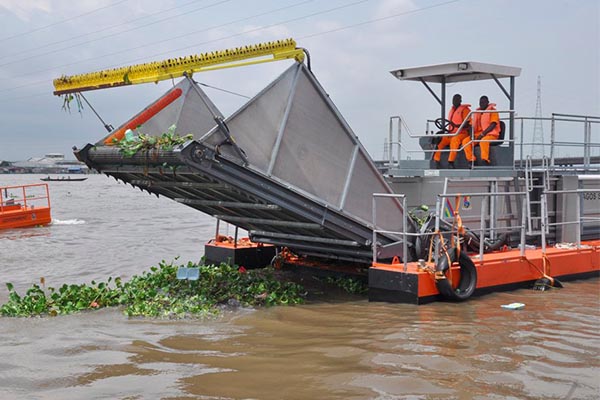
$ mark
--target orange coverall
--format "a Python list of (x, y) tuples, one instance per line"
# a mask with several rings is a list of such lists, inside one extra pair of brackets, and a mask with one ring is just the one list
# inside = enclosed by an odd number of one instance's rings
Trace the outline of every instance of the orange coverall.
[[(490, 140), (496, 140), (499, 138), (500, 130), (500, 125), (499, 114), (496, 112), (490, 113), (474, 113), (472, 120), (472, 124), (474, 132), (474, 138), (481, 141), (478, 143), (481, 149), (481, 159), (489, 163), (489, 158)], [(473, 144), (470, 137), (466, 137), (462, 142), (464, 149), (467, 161), (472, 162), (476, 160), (473, 154)], [(483, 137), (482, 136), (483, 131), (489, 127), (494, 121), (497, 125)], [(489, 104), (486, 110), (496, 110), (495, 104)], [(476, 109), (481, 111), (481, 108)]]
[[(437, 147), (438, 151), (435, 152), (434, 159), (438, 163), (441, 159), (441, 150), (449, 146), (454, 150), (458, 150), (463, 140), (470, 136), (466, 129), (464, 129), (455, 136), (443, 136)], [(461, 104), (458, 108), (452, 107), (449, 112), (448, 119), (457, 127), (451, 126), (448, 131), (453, 134), (467, 117), (470, 112), (470, 104)], [(454, 162), (459, 151), (451, 151), (448, 157), (448, 162)]]

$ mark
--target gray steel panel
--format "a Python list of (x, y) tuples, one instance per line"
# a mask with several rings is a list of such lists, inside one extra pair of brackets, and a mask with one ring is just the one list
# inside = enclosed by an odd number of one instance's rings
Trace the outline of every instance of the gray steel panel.
[[(372, 162), (365, 154), (360, 153), (356, 160), (346, 200), (345, 210), (351, 213), (367, 223), (372, 225), (372, 215), (373, 193), (389, 193), (390, 191), (380, 174), (375, 171), (371, 168)], [(376, 225), (381, 229), (392, 231), (400, 231), (402, 228), (402, 210), (397, 200), (390, 198), (379, 198), (377, 201), (377, 218)]]
[[(195, 139), (202, 137), (216, 125), (214, 116), (223, 117), (221, 113), (204, 92), (196, 85), (198, 90), (194, 90), (190, 87), (185, 97), (185, 101), (176, 120), (176, 133), (182, 136), (192, 133)], [(191, 82), (187, 79), (182, 81), (187, 83), (189, 87)]]
[[(263, 91), (248, 102), (237, 112), (225, 120), (231, 135), (239, 146), (244, 152), (250, 165), (263, 173), (267, 173), (273, 148), (284, 116), (287, 102), (298, 67), (294, 65), (288, 69)], [(221, 143), (225, 138), (218, 128), (214, 128), (209, 134), (202, 138), (201, 142), (214, 147)], [(232, 150), (230, 146), (221, 146), (220, 150), (222, 154), (235, 159), (239, 158)]]
[(295, 94), (287, 123), (284, 132), (279, 153), (273, 171), (272, 175), (299, 188), (336, 207), (340, 206), (345, 180), (355, 146), (342, 124), (323, 99), (318, 89), (305, 75), (309, 72), (302, 68), (302, 73), (298, 79)]
[[(315, 78), (302, 64), (295, 64), (287, 70), (270, 85), (225, 121), (238, 146), (243, 150), (250, 163), (249, 168), (269, 176), (286, 186), (323, 204), (342, 211), (366, 224), (371, 222), (371, 197), (373, 193), (392, 193), (365, 150)], [(211, 132), (203, 137), (200, 142), (215, 149), (225, 138), (215, 127)], [(229, 146), (223, 145), (218, 148), (219, 155), (232, 160), (240, 160)], [(345, 204), (344, 192), (353, 186), (363, 190), (355, 190), (360, 197)], [(398, 203), (387, 198), (383, 203), (389, 203), (392, 208), (401, 213)], [(355, 157), (363, 159), (356, 168), (352, 161)], [(276, 132), (282, 132), (279, 140)], [(273, 170), (269, 170), (269, 163), (273, 165)], [(277, 156), (273, 164), (272, 156)]]
[(185, 101), (185, 98), (190, 88), (189, 83), (184, 80), (180, 82), (173, 88), (163, 94), (163, 96), (169, 92), (177, 88), (182, 90), (182, 95), (173, 102), (159, 112), (153, 117), (138, 128), (134, 130), (137, 134), (141, 133), (152, 136), (159, 136), (163, 133), (166, 132), (171, 125), (175, 124)]
[(271, 176), (276, 161), (278, 157), (281, 144), (282, 140), (292, 107), (292, 103), (296, 92), (297, 84), (298, 79), (300, 75), (300, 68), (298, 67), (295, 72), (291, 89), (288, 98), (284, 114), (282, 118), (276, 140), (273, 147), (267, 171), (267, 175)]
[[(176, 133), (180, 135), (193, 134), (195, 138), (199, 138), (211, 129), (215, 125), (213, 113), (220, 116), (221, 114), (215, 106), (198, 86), (199, 91), (192, 90), (190, 81), (186, 79), (181, 81), (174, 87), (165, 92), (161, 98), (170, 92), (176, 89), (182, 89), (182, 94), (178, 98), (136, 129), (133, 131), (138, 134), (141, 133), (152, 136), (159, 136), (167, 131), (172, 125), (176, 125)], [(138, 113), (133, 117), (119, 126), (116, 131), (124, 126), (154, 105), (160, 98), (148, 106)], [(111, 133), (96, 143), (98, 145), (103, 145), (106, 138), (113, 134)], [(207, 103), (211, 110), (207, 109)], [(200, 99), (200, 94), (204, 100)]]
[(350, 185), (352, 181), (355, 168), (360, 148), (359, 146), (355, 146), (350, 162), (350, 166), (346, 176), (346, 178), (342, 195), (340, 202), (340, 208), (345, 208)]
[(151, 136), (159, 136), (164, 133), (173, 125), (177, 125), (178, 117), (185, 102), (185, 98), (190, 86), (186, 81), (182, 81), (175, 87), (182, 89), (182, 95), (173, 102), (161, 110), (154, 116), (133, 131), (137, 134), (143, 133), (143, 134)]

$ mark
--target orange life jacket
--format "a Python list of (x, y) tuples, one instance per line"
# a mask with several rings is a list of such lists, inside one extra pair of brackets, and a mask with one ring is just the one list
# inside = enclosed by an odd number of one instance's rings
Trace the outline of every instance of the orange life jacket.
[(449, 132), (454, 133), (463, 122), (468, 115), (470, 111), (470, 104), (462, 104), (456, 109), (453, 105), (451, 108), (448, 115), (448, 120), (452, 122), (456, 126), (450, 126), (448, 129)]
[[(496, 122), (496, 126), (492, 131), (488, 132), (488, 135), (494, 135), (498, 137), (500, 133), (500, 124), (499, 117), (498, 113), (475, 113), (472, 120), (474, 131), (476, 136), (485, 130), (491, 123)], [(495, 105), (496, 104), (490, 103), (485, 111), (496, 110)], [(476, 109), (481, 111), (481, 108)]]

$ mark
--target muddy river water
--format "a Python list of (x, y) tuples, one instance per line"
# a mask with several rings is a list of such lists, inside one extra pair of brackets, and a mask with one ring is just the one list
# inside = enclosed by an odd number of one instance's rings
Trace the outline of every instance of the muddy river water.
[[(441, 303), (419, 306), (367, 302), (363, 297), (328, 298), (300, 306), (233, 310), (209, 320), (155, 320), (126, 318), (118, 308), (51, 318), (0, 318), (0, 399), (600, 399), (600, 278), (583, 281), (567, 282), (565, 289), (542, 292), (523, 290), (486, 295), (461, 304)], [(7, 301), (5, 282), (12, 282), (21, 292), (44, 276), (47, 287), (138, 274), (163, 259), (198, 260), (203, 252), (203, 244), (214, 235), (214, 219), (167, 199), (159, 199), (97, 174), (82, 182), (50, 182), (54, 224), (48, 227), (0, 232), (0, 302)], [(38, 175), (2, 175), (1, 185), (41, 182)], [(503, 309), (501, 305), (514, 302), (526, 303), (525, 308), (516, 311)]]

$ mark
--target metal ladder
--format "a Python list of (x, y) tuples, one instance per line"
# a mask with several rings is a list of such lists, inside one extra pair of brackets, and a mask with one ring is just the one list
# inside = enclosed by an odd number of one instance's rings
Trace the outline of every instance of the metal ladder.
[[(542, 157), (541, 174), (536, 174), (532, 166), (532, 159), (529, 155), (526, 159), (525, 172), (526, 199), (527, 223), (527, 235), (541, 235), (542, 226), (545, 226), (546, 234), (549, 233), (548, 224), (542, 224), (542, 219), (547, 221), (548, 217), (547, 212), (547, 204), (542, 206), (541, 194), (535, 190), (550, 191), (550, 186), (549, 159), (546, 157)], [(532, 206), (539, 206), (539, 213), (533, 213)]]

